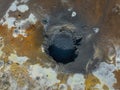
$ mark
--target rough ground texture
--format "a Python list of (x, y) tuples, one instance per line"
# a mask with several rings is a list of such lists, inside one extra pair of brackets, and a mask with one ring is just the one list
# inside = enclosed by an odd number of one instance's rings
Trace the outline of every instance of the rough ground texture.
[[(51, 1), (45, 0), (3, 0), (5, 1), (0, 0), (0, 62), (0, 90), (120, 90), (120, 37), (120, 0), (49, 0)], [(78, 55), (72, 60), (67, 57), (73, 55), (73, 54)], [(69, 59), (70, 62), (66, 61), (68, 63), (60, 63), (64, 59)], [(56, 58), (61, 58), (57, 63), (55, 59), (54, 54), (58, 57)], [(52, 44), (53, 45), (56, 46), (50, 51), (48, 50)], [(63, 51), (71, 49), (75, 52), (64, 52)], [(56, 49), (58, 51), (62, 50), (62, 53), (56, 53)], [(65, 53), (65, 56), (62, 54)], [(52, 52), (53, 54), (49, 54)]]

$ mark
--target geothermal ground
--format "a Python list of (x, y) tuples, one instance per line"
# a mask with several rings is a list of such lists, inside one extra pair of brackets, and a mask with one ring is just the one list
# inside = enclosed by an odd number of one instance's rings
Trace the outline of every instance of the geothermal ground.
[(120, 0), (0, 0), (0, 62), (0, 90), (120, 90)]

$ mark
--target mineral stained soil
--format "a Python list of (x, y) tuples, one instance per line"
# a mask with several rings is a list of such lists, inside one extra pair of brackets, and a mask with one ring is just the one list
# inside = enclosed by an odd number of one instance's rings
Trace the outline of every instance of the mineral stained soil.
[(0, 90), (120, 90), (120, 77), (119, 79), (120, 71), (120, 10), (120, 0), (3, 0), (5, 1), (0, 0), (0, 62)]

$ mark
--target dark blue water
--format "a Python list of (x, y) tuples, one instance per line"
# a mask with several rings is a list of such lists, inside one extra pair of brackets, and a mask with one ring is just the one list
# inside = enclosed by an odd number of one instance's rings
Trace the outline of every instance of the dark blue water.
[(49, 50), (49, 55), (52, 56), (55, 61), (61, 63), (65, 64), (71, 62), (75, 60), (73, 59), (75, 59), (77, 55), (75, 53), (75, 49), (65, 49), (67, 50), (60, 48), (57, 47), (53, 45), (51, 46), (50, 46), (48, 50)]

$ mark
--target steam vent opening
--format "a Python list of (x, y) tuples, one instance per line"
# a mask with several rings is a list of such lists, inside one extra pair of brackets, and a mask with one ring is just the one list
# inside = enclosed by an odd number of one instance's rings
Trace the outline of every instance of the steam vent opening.
[(76, 42), (73, 38), (72, 34), (70, 34), (70, 33), (65, 31), (64, 33), (64, 31), (62, 32), (57, 33), (59, 32), (55, 33), (57, 34), (51, 35), (52, 37), (48, 39), (49, 43), (48, 44), (47, 52), (49, 52), (47, 54), (53, 58), (57, 63), (68, 64), (66, 63), (74, 62), (74, 60), (75, 60), (77, 56), (76, 51), (76, 49), (77, 51), (76, 46), (80, 40), (78, 41), (77, 39)]
[(75, 60), (73, 59), (75, 59), (77, 55), (75, 54), (75, 50), (74, 43), (71, 37), (67, 35), (63, 34), (62, 34), (55, 36), (52, 44), (53, 45), (50, 45), (48, 49), (50, 57), (51, 55), (55, 61), (61, 63), (65, 64), (71, 62)]

